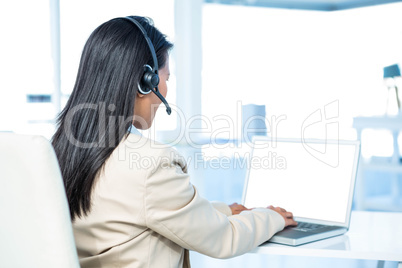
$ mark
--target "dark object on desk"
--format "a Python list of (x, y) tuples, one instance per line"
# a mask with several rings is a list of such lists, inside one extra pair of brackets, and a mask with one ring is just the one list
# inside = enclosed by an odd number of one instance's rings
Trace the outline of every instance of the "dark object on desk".
[(398, 88), (395, 79), (395, 77), (399, 77), (401, 76), (400, 69), (397, 63), (396, 64), (385, 67), (384, 68), (384, 74), (383, 76), (384, 80), (390, 80), (391, 82), (387, 84), (388, 92), (387, 105), (387, 109), (388, 111), (390, 101), (389, 96), (390, 92), (393, 88), (395, 89), (396, 99), (398, 107), (398, 112), (402, 111), (401, 110), (401, 105), (400, 101)]

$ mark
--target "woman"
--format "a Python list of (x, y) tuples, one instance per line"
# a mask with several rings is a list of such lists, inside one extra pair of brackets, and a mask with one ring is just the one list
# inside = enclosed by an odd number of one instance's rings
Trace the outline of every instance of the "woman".
[[(134, 128), (146, 129), (151, 126), (156, 109), (167, 94), (167, 82), (169, 78), (169, 62), (168, 53), (172, 46), (147, 18), (139, 17), (113, 19), (99, 26), (90, 36), (83, 50), (75, 86), (67, 105), (59, 116), (57, 130), (52, 140), (60, 165), (66, 189), (81, 267), (190, 267), (188, 250), (193, 250), (217, 258), (226, 258), (242, 254), (254, 248), (288, 225), (296, 224), (290, 212), (274, 207), (248, 210), (241, 205), (235, 204), (212, 203), (202, 198), (191, 184), (184, 160), (174, 149), (152, 142), (139, 134)], [(145, 76), (156, 74), (158, 68), (154, 65), (159, 65), (159, 82), (149, 88)], [(157, 53), (153, 61), (152, 48)], [(126, 131), (135, 125), (130, 134)]]

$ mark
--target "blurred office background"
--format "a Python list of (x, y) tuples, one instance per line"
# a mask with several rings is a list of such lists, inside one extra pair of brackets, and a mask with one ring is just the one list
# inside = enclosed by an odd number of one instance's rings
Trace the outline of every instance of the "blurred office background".
[[(275, 1), (150, 0), (146, 1), (122, 0), (111, 1), (101, 0), (44, 0), (38, 1), (20, 0), (0, 2), (1, 41), (0, 48), (0, 131), (42, 135), (50, 139), (55, 129), (55, 117), (63, 107), (73, 88), (81, 52), (88, 36), (100, 24), (114, 17), (133, 15), (150, 16), (155, 24), (175, 44), (170, 61), (171, 75), (167, 100), (175, 108), (171, 116), (167, 116), (161, 106), (153, 128), (143, 134), (177, 147), (188, 159), (193, 182), (206, 199), (240, 203), (247, 167), (236, 164), (249, 149), (243, 142), (241, 129), (247, 116), (259, 115), (268, 119), (260, 134), (289, 138), (300, 138), (304, 122), (313, 114), (329, 107), (336, 110), (336, 116), (331, 122), (337, 122), (337, 129), (328, 134), (333, 138), (362, 140), (362, 156), (354, 210), (402, 211), (402, 168), (399, 155), (402, 138), (399, 134), (402, 123), (393, 89), (394, 85), (402, 85), (400, 74), (384, 80), (384, 67), (402, 63), (402, 2), (365, 6), (365, 1), (305, 1), (284, 1), (282, 7)], [(193, 267), (370, 267), (375, 267), (378, 263), (369, 261), (255, 255), (249, 254), (230, 260), (215, 260), (192, 252)], [(325, 129), (328, 122), (324, 119), (308, 135), (314, 138), (327, 138)], [(183, 129), (186, 133), (190, 129), (205, 129), (175, 141)], [(230, 159), (223, 168), (210, 163), (220, 158)], [(211, 131), (227, 128), (231, 131), (220, 131), (211, 139)], [(386, 263), (386, 267), (393, 267), (394, 263)]]

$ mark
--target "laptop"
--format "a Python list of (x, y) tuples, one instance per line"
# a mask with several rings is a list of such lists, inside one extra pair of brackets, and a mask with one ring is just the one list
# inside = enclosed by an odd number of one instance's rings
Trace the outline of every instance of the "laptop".
[(299, 225), (295, 227), (288, 227), (274, 235), (269, 242), (295, 246), (343, 234), (348, 230), (349, 226), (355, 184), (360, 151), (360, 141), (324, 140), (276, 139), (260, 136), (253, 138), (253, 146), (243, 193), (243, 205), (249, 208), (273, 206), (279, 206), (293, 213), (295, 219)]

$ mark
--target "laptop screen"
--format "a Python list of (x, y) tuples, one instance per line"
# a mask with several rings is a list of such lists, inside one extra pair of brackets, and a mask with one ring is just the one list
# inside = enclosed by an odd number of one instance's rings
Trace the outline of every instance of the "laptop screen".
[(279, 140), (274, 143), (269, 140), (256, 140), (254, 146), (249, 168), (249, 174), (244, 197), (244, 205), (249, 208), (258, 207), (266, 207), (270, 205), (282, 207), (289, 211), (293, 212), (294, 216), (298, 217), (335, 222), (344, 223), (348, 220), (348, 211), (351, 205), (354, 185), (359, 146), (355, 143), (315, 141), (308, 142)]

